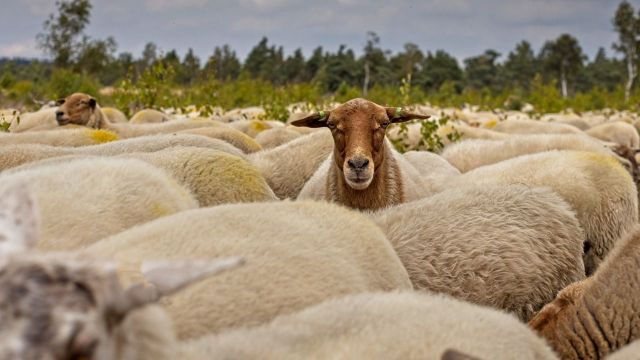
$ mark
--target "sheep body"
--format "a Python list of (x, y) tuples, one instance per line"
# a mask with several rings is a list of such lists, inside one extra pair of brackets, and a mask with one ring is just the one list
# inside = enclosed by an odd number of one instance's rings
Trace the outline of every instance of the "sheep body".
[(552, 150), (568, 150), (589, 151), (614, 156), (614, 153), (600, 142), (583, 135), (563, 134), (536, 134), (534, 135), (523, 135), (495, 141), (489, 140), (465, 140), (448, 146), (442, 153), (442, 157), (462, 172), (467, 172), (481, 166), (489, 165), (520, 156)]
[(634, 341), (640, 339), (640, 320), (637, 310), (640, 306), (640, 275), (638, 259), (640, 258), (640, 226), (636, 228), (620, 241), (594, 275), (580, 282), (573, 284), (560, 292), (554, 301), (547, 305), (530, 321), (529, 325), (538, 332), (563, 359), (600, 359)]
[(632, 343), (616, 351), (610, 355), (606, 357), (606, 360), (637, 360), (640, 353), (640, 340), (637, 340)]
[(330, 132), (323, 129), (301, 137), (272, 149), (265, 149), (250, 155), (249, 159), (259, 170), (278, 198), (283, 199), (289, 198), (296, 199), (305, 184), (313, 175), (321, 164), (333, 150), (333, 140)]
[(13, 133), (19, 133), (27, 131), (52, 129), (58, 126), (55, 113), (57, 109), (55, 108), (48, 108), (33, 112), (23, 113), (16, 116), (12, 116), (11, 123), (9, 131)]
[(157, 110), (151, 109), (142, 109), (133, 115), (128, 123), (135, 124), (139, 124), (158, 123), (167, 122), (171, 119), (164, 113)]
[(196, 207), (197, 203), (190, 193), (161, 170), (142, 161), (129, 159), (88, 159), (72, 161), (54, 166), (43, 166), (0, 176), (0, 190), (18, 183), (28, 184), (36, 199), (42, 218), (42, 226), (38, 248), (44, 250), (68, 250), (80, 248), (107, 236), (159, 217)]
[(252, 138), (242, 132), (221, 124), (220, 126), (203, 127), (179, 131), (180, 134), (192, 134), (205, 136), (216, 139), (219, 139), (227, 142), (241, 150), (246, 154), (253, 153), (261, 150), (261, 146)]
[(31, 162), (59, 156), (77, 155), (92, 156), (109, 156), (137, 152), (152, 152), (180, 145), (211, 149), (221, 151), (244, 159), (244, 155), (240, 150), (221, 140), (211, 139), (202, 136), (186, 135), (153, 135), (121, 140), (98, 145), (78, 147), (60, 147), (37, 144), (21, 144), (0, 146), (0, 171), (19, 166)]
[(495, 186), (488, 185), (480, 187), (456, 188), (416, 201), (394, 207), (372, 214), (373, 219), (388, 237), (406, 268), (415, 288), (445, 293), (467, 301), (508, 311), (525, 320), (551, 300), (560, 289), (584, 277), (582, 254), (584, 234), (573, 212), (564, 200), (548, 188), (530, 188), (519, 185)]
[(279, 317), (270, 323), (256, 328), (242, 329), (179, 344), (177, 358), (188, 359), (218, 358), (226, 359), (440, 359), (447, 350), (452, 349), (483, 359), (557, 359), (550, 348), (528, 328), (514, 318), (501, 312), (460, 301), (445, 296), (408, 292), (370, 293), (352, 295), (328, 301), (293, 314)]
[(629, 123), (619, 121), (615, 122), (610, 122), (598, 125), (587, 130), (586, 134), (595, 138), (605, 141), (616, 143), (620, 145), (626, 146), (632, 149), (636, 149), (640, 148), (640, 137), (635, 127)]
[(496, 185), (521, 184), (533, 187), (550, 187), (564, 199), (571, 206), (584, 230), (589, 249), (584, 258), (586, 271), (591, 274), (617, 241), (638, 221), (638, 200), (635, 185), (630, 175), (614, 157), (591, 152), (571, 151), (553, 151), (521, 156), (494, 164), (480, 167), (456, 177), (451, 178), (443, 187), (451, 189), (472, 185)]
[(301, 136), (302, 134), (287, 127), (288, 128), (274, 128), (266, 130), (260, 133), (255, 137), (255, 141), (263, 148), (274, 148), (281, 145), (289, 142)]
[(100, 144), (116, 140), (118, 139), (118, 135), (110, 131), (105, 130), (83, 129), (66, 129), (30, 132), (6, 134), (0, 134), (0, 145), (21, 144), (42, 144), (46, 145), (74, 147)]
[(492, 129), (496, 131), (511, 134), (582, 134), (581, 130), (571, 125), (559, 123), (520, 119), (520, 120), (513, 119), (500, 122)]
[(457, 169), (441, 156), (427, 151), (410, 151), (403, 154), (404, 158), (418, 171), (426, 183), (439, 188), (451, 177), (460, 175), (460, 171)]
[(123, 112), (116, 108), (110, 107), (103, 107), (101, 109), (103, 113), (111, 123), (127, 123), (128, 121), (126, 116)]
[(290, 313), (329, 298), (357, 292), (411, 289), (411, 284), (406, 271), (384, 235), (372, 222), (361, 215), (332, 204), (309, 202), (276, 202), (226, 205), (187, 211), (139, 226), (98, 242), (86, 250), (89, 255), (111, 258), (121, 263), (134, 263), (146, 258), (171, 259), (197, 259), (226, 256), (224, 254), (243, 255), (248, 263), (240, 269), (205, 281), (167, 299), (163, 304), (175, 323), (176, 332), (180, 338), (192, 338), (219, 331), (230, 327), (255, 325), (267, 322), (278, 315)]

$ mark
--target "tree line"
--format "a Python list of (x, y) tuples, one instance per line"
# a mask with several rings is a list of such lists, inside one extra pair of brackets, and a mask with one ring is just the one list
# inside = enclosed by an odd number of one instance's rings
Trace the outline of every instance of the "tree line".
[(22, 81), (43, 82), (48, 80), (56, 70), (63, 69), (73, 73), (80, 74), (102, 86), (118, 85), (124, 79), (135, 82), (148, 69), (158, 64), (172, 69), (172, 81), (177, 85), (187, 87), (211, 81), (230, 82), (249, 78), (262, 80), (277, 86), (296, 84), (313, 84), (322, 93), (334, 93), (357, 87), (364, 96), (375, 86), (400, 86), (408, 80), (412, 87), (430, 94), (445, 90), (459, 94), (469, 90), (482, 91), (491, 94), (505, 93), (526, 94), (538, 83), (553, 84), (565, 98), (597, 89), (610, 92), (623, 87), (626, 100), (634, 90), (640, 51), (640, 14), (626, 1), (621, 2), (612, 18), (612, 26), (619, 38), (610, 48), (620, 57), (613, 57), (602, 46), (592, 60), (588, 59), (576, 38), (569, 34), (564, 34), (543, 44), (537, 51), (526, 39), (515, 45), (514, 49), (504, 55), (490, 48), (481, 54), (464, 59), (461, 63), (445, 50), (423, 51), (417, 44), (406, 43), (401, 51), (394, 53), (382, 47), (378, 33), (368, 32), (360, 55), (343, 44), (336, 51), (317, 47), (306, 57), (300, 48), (286, 55), (283, 47), (271, 43), (265, 36), (252, 48), (245, 59), (241, 60), (230, 45), (215, 46), (209, 58), (201, 59), (190, 49), (182, 56), (176, 50), (162, 51), (152, 42), (147, 43), (139, 57), (129, 52), (118, 52), (116, 39), (92, 39), (83, 33), (89, 23), (92, 6), (89, 0), (64, 0), (56, 2), (57, 13), (51, 14), (43, 25), (43, 31), (37, 37), (38, 44), (50, 60), (0, 59), (0, 86), (7, 88), (18, 85)]

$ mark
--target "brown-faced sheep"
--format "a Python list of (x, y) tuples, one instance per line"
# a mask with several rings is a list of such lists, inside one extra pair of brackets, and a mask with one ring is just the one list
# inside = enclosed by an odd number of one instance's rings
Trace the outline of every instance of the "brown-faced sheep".
[(395, 150), (385, 136), (386, 127), (393, 123), (397, 123), (415, 119), (425, 119), (430, 116), (409, 113), (399, 108), (386, 108), (367, 100), (358, 98), (349, 101), (328, 112), (319, 112), (291, 123), (295, 126), (302, 126), (315, 128), (326, 127), (331, 131), (334, 141), (334, 150), (307, 183), (298, 196), (302, 199), (326, 200), (339, 203), (349, 207), (360, 209), (377, 209), (418, 199), (430, 193), (416, 169)]
[(180, 260), (208, 258), (239, 254), (246, 258), (247, 264), (243, 268), (217, 278), (208, 280), (167, 299), (164, 305), (174, 322), (179, 338), (192, 338), (224, 330), (231, 327), (255, 325), (267, 322), (279, 315), (291, 313), (324, 300), (352, 293), (372, 291), (386, 291), (412, 288), (406, 271), (387, 239), (377, 226), (360, 214), (336, 205), (318, 202), (285, 202), (223, 205), (208, 208), (186, 211), (136, 227), (101, 241), (88, 248), (87, 253), (112, 259), (124, 264), (150, 258)]
[(569, 284), (585, 277), (582, 255), (585, 236), (573, 212), (564, 200), (548, 188), (530, 188), (519, 185), (502, 185), (451, 189), (426, 198), (386, 209), (372, 215), (373, 220), (381, 227), (405, 266), (416, 289), (445, 293), (464, 300), (514, 313), (522, 320), (526, 320), (551, 300), (556, 293)]
[(521, 156), (494, 164), (480, 167), (456, 177), (452, 177), (443, 186), (449, 190), (472, 185), (488, 186), (493, 185), (522, 184), (532, 187), (550, 187), (564, 199), (576, 213), (578, 219), (585, 232), (586, 237), (584, 261), (587, 274), (591, 274), (606, 255), (613, 247), (616, 241), (638, 222), (638, 197), (636, 187), (630, 175), (614, 157), (591, 152), (571, 151), (554, 151)]
[(529, 323), (550, 345), (562, 359), (600, 359), (634, 341), (640, 339), (640, 318), (638, 311), (640, 307), (640, 228), (636, 227), (629, 235), (619, 241), (616, 246), (593, 276), (570, 286), (560, 292), (555, 300), (543, 308)]
[(137, 124), (113, 123), (108, 120), (101, 110), (97, 103), (97, 100), (89, 95), (81, 93), (75, 93), (60, 101), (61, 104), (56, 112), (56, 120), (60, 126), (68, 125), (70, 124), (84, 126), (96, 129), (106, 129), (114, 132), (124, 138), (163, 133), (171, 133), (187, 129), (209, 126), (217, 126), (221, 123), (208, 120), (173, 121), (157, 124)]

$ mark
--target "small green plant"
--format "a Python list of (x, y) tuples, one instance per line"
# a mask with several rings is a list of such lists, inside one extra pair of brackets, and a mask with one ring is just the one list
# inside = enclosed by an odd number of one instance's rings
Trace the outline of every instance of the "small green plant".
[(0, 113), (0, 132), (9, 132), (9, 129), (11, 125), (13, 119), (15, 119), (17, 124), (21, 123), (20, 122), (20, 116), (18, 115), (16, 110), (13, 110), (11, 119), (6, 119), (5, 115), (4, 113)]
[(171, 65), (159, 61), (154, 64), (143, 71), (138, 80), (134, 82), (131, 72), (127, 79), (122, 80), (116, 90), (113, 99), (117, 107), (123, 111), (128, 118), (132, 113), (145, 108), (157, 109), (163, 107), (167, 107), (171, 106), (178, 107), (179, 101), (179, 92), (172, 91), (175, 77), (175, 71)]
[[(443, 139), (438, 132), (439, 129), (447, 124), (450, 120), (446, 115), (437, 120), (418, 120), (397, 124), (398, 128), (397, 136), (392, 139), (392, 142), (397, 151), (403, 153), (412, 150), (439, 152), (444, 148), (445, 144)], [(410, 124), (420, 124), (420, 139), (418, 143), (413, 146), (407, 145), (406, 141), (408, 134)], [(449, 142), (455, 142), (460, 140), (462, 136), (454, 127), (452, 131), (444, 135)]]

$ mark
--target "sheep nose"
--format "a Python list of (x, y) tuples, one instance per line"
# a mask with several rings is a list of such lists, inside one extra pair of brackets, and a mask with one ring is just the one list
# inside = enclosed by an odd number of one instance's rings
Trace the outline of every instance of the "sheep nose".
[(57, 111), (55, 112), (56, 118), (56, 119), (60, 119), (64, 114), (64, 112), (62, 111)]
[(352, 159), (348, 160), (348, 164), (351, 169), (357, 170), (361, 170), (365, 168), (369, 163), (369, 160), (365, 158), (359, 158), (357, 159)]

